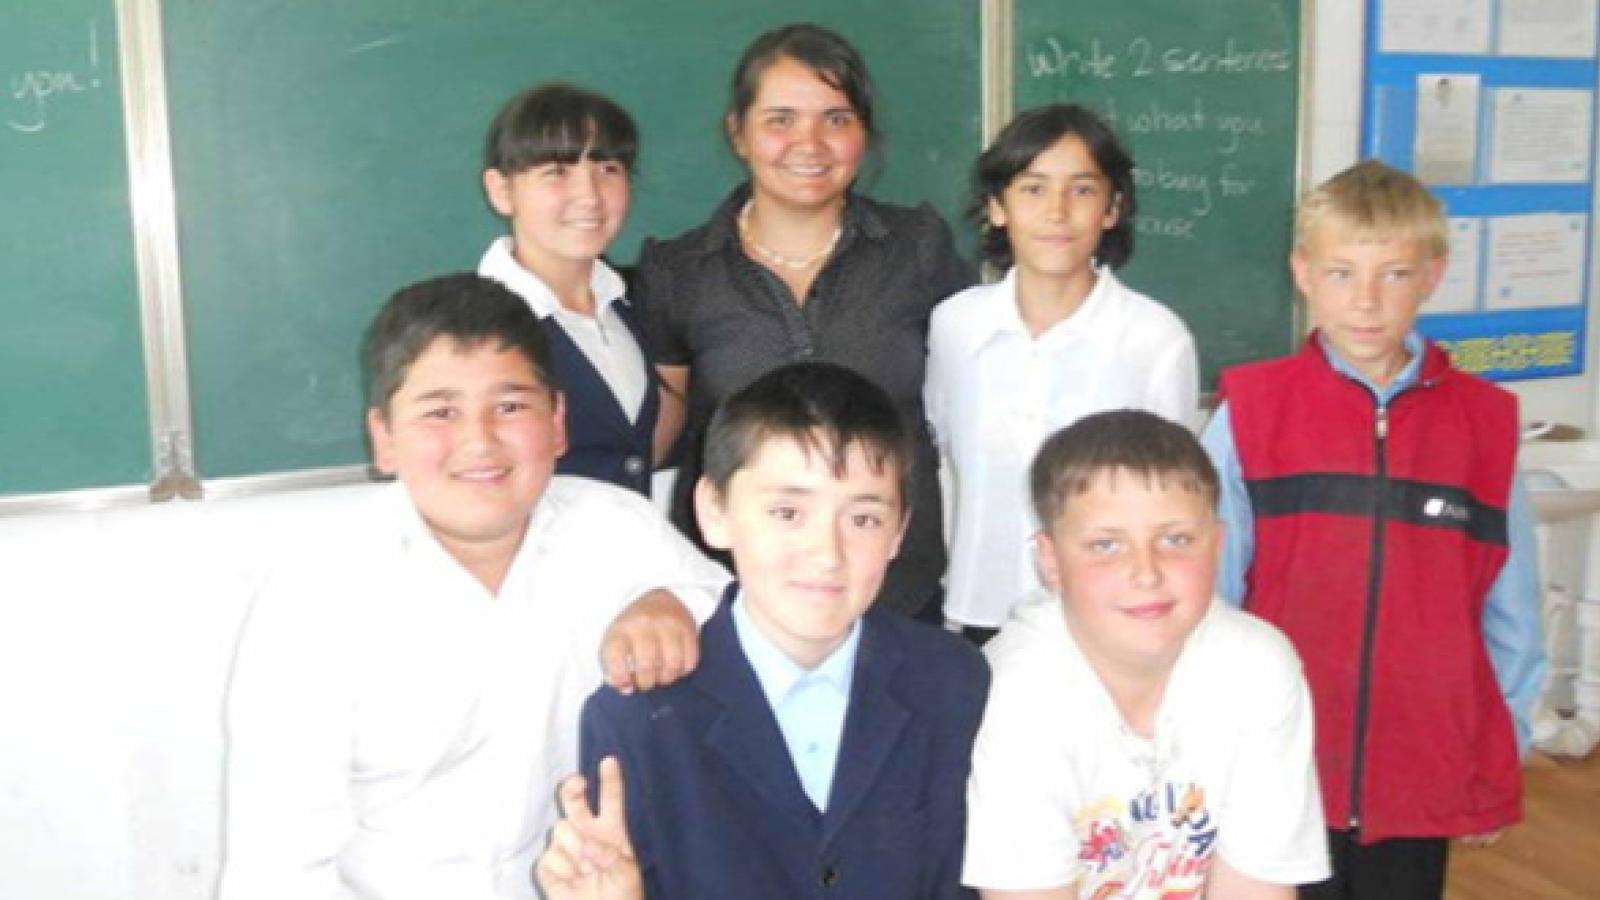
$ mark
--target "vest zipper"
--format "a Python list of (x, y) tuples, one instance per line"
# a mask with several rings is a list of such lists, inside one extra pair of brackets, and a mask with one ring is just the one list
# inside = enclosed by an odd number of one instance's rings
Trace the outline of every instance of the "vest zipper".
[(1388, 431), (1388, 406), (1379, 403), (1376, 410), (1374, 495), (1372, 512), (1373, 528), (1368, 574), (1368, 583), (1355, 717), (1350, 795), (1349, 826), (1353, 833), (1359, 833), (1362, 811), (1362, 786), (1364, 774), (1365, 741), (1368, 724), (1370, 684), (1373, 659), (1383, 561), (1382, 557), (1385, 529), (1384, 503), (1387, 483), (1386, 442)]

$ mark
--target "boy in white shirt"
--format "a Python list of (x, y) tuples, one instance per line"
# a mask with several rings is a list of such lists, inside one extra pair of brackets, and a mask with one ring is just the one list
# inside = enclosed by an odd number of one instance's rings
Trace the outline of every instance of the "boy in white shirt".
[(696, 661), (695, 619), (709, 615), (727, 575), (695, 551), (641, 496), (585, 479), (551, 476), (565, 442), (562, 397), (552, 381), (545, 332), (523, 302), (500, 285), (469, 274), (415, 284), (392, 297), (368, 331), (369, 429), (377, 468), (399, 477), (327, 530), (338, 538), (277, 574), (257, 599), (245, 628), (230, 689), (224, 900), (349, 897), (478, 900), (533, 897), (532, 861), (553, 818), (555, 781), (577, 763), (577, 721), (582, 702), (602, 681), (601, 641), (613, 685), (648, 688), (674, 679)]
[(1090, 415), (1047, 440), (1031, 468), (1031, 491), (1040, 520), (1049, 524), (1035, 539), (1039, 564), (1052, 594), (1022, 606), (987, 649), (994, 685), (975, 747), (968, 793), (968, 836), (962, 880), (986, 898), (1291, 898), (1297, 885), (1326, 877), (1328, 862), (1312, 754), (1312, 713), (1298, 658), (1275, 628), (1214, 600), (1212, 590), (1222, 529), (1216, 518), (1218, 476), (1189, 431), (1150, 413), (1127, 410)]

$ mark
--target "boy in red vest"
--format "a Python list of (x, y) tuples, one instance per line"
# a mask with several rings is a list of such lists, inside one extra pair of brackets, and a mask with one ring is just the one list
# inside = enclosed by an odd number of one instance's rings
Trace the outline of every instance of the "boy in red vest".
[(1515, 397), (1483, 380), (1453, 369), (1445, 352), (1414, 331), (1415, 317), (1445, 271), (1447, 224), (1438, 201), (1410, 174), (1366, 160), (1307, 193), (1297, 213), (1292, 269), (1316, 328), (1297, 355), (1233, 368), (1222, 375), (1221, 404), (1204, 438), (1223, 479), (1222, 516), (1228, 527), (1218, 592), (1282, 628), (1302, 657), (1316, 712), (1317, 759), (1334, 872), (1330, 881), (1301, 890), (1305, 898), (1434, 898), (1442, 896), (1448, 838), (1488, 843), (1521, 818), (1521, 752), (1544, 666), (1532, 520), (1515, 472), (1518, 425)]

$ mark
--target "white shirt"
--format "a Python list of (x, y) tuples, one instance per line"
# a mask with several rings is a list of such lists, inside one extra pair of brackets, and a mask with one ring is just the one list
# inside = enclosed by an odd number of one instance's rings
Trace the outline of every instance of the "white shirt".
[(625, 284), (621, 276), (600, 259), (594, 261), (590, 282), (595, 308), (595, 316), (572, 311), (563, 306), (544, 282), (515, 259), (511, 237), (501, 237), (492, 242), (480, 261), (478, 274), (499, 282), (524, 299), (535, 314), (541, 318), (553, 317), (598, 372), (630, 419), (636, 420), (649, 384), (649, 377), (640, 347), (615, 307), (617, 303), (625, 303)]
[(641, 496), (587, 479), (556, 477), (546, 489), (498, 596), (493, 596), (436, 542), (399, 484), (377, 486), (337, 532), (346, 537), (273, 576), (256, 601), (244, 630), (229, 692), (226, 848), (222, 900), (364, 897), (385, 900), (532, 898), (531, 867), (554, 817), (556, 782), (576, 768), (580, 705), (602, 680), (597, 650), (605, 628), (624, 607), (650, 587), (672, 589), (702, 621), (713, 610), (727, 574), (700, 555)]
[(1216, 852), (1245, 876), (1270, 883), (1297, 884), (1325, 879), (1329, 871), (1322, 811), (1314, 765), (1310, 700), (1298, 659), (1283, 635), (1259, 619), (1215, 601), (1188, 640), (1165, 685), (1152, 740), (1142, 740), (1131, 732), (1073, 639), (1054, 596), (1033, 594), (986, 649), (993, 673), (992, 688), (975, 746), (968, 792), (968, 837), (962, 881), (969, 886), (999, 890), (1043, 890), (1076, 883), (1082, 898), (1115, 885), (1112, 896), (1128, 900), (1200, 893)]
[(750, 616), (742, 594), (733, 605), (731, 614), (738, 642), (772, 710), (804, 791), (819, 812), (826, 812), (848, 707), (862, 625), (857, 618), (843, 642), (817, 666), (809, 670), (801, 667), (762, 633)]
[(937, 307), (931, 319), (925, 400), (930, 426), (952, 473), (951, 547), (945, 604), (945, 617), (969, 626), (998, 627), (1021, 597), (1041, 587), (1030, 550), (1030, 538), (1039, 529), (1029, 500), (1028, 469), (1040, 445), (1050, 434), (1093, 412), (1129, 407), (1147, 410), (1192, 427), (1197, 416), (1198, 376), (1194, 341), (1181, 320), (1166, 307), (1121, 285), (1109, 269), (1101, 268), (1095, 286), (1077, 311), (1036, 338), (1030, 335), (1017, 306), (1015, 268), (998, 283), (973, 287), (951, 296)]

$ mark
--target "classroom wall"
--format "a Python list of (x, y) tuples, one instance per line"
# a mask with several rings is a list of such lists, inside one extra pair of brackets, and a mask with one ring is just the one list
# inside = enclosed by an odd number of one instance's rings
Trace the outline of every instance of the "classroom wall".
[[(1308, 54), (1311, 104), (1307, 146), (1307, 184), (1314, 184), (1338, 171), (1359, 158), (1361, 129), (1362, 54), (1366, 4), (1353, 2), (1317, 2), (1311, 28), (1312, 48)], [(1595, 338), (1600, 327), (1600, 272), (1596, 272), (1596, 260), (1600, 260), (1600, 229), (1591, 228), (1591, 275), (1589, 282), (1587, 367), (1584, 375), (1508, 383), (1504, 385), (1520, 397), (1522, 422), (1538, 420), (1557, 421), (1577, 426), (1593, 434), (1600, 430), (1600, 393), (1596, 387), (1596, 371), (1600, 366), (1600, 349)]]
[[(63, 512), (0, 519), (0, 760), (0, 897), (33, 900), (205, 900), (213, 889), (218, 866), (222, 735), (220, 703), (235, 636), (252, 587), (288, 541), (304, 537), (333, 505), (347, 503), (373, 488), (358, 485), (251, 498), (135, 507), (95, 513)], [(1359, 138), (1360, 20), (1350, 15), (1361, 3), (1314, 3), (1308, 169), (1311, 178), (1324, 177), (1355, 159)], [(1592, 428), (1596, 421), (1594, 375), (1513, 386), (1524, 399), (1527, 417), (1550, 417)]]
[(254, 587), (291, 542), (314, 540), (329, 510), (376, 490), (378, 485), (355, 485), (248, 498), (0, 518), (0, 768), (0, 896), (12, 900), (200, 900), (211, 895), (218, 865), (222, 742), (221, 699), (238, 629)]

